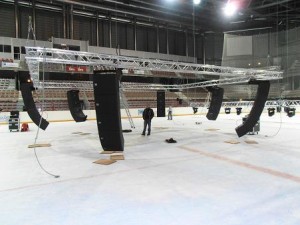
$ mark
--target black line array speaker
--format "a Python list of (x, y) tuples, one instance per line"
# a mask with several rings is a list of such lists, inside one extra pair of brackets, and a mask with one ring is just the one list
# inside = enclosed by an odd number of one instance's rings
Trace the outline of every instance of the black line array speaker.
[(69, 109), (73, 118), (76, 122), (82, 122), (86, 121), (87, 117), (83, 112), (82, 109), (82, 105), (79, 99), (79, 90), (71, 90), (67, 91), (67, 96)]
[(124, 151), (124, 140), (122, 130), (120, 107), (119, 85), (119, 81), (121, 77), (121, 70), (109, 70), (107, 71), (94, 71), (93, 81), (96, 113), (98, 130), (100, 141), (103, 149), (107, 151)]
[(165, 114), (165, 91), (157, 91), (157, 117), (163, 117), (167, 116)]
[(206, 116), (208, 120), (216, 120), (220, 111), (220, 109), (222, 104), (224, 92), (224, 89), (219, 87), (208, 87), (207, 90), (212, 93), (211, 101), (208, 112)]
[(20, 86), (21, 91), (24, 104), (27, 110), (27, 112), (32, 121), (38, 126), (40, 126), (41, 129), (46, 130), (46, 129), (49, 124), (50, 123), (43, 118), (42, 118), (36, 107), (35, 103), (33, 99), (32, 92), (32, 84), (28, 83), (21, 83)]
[(252, 108), (247, 118), (244, 122), (244, 123), (240, 125), (235, 129), (238, 136), (239, 137), (243, 136), (249, 132), (251, 131), (258, 121), (263, 110), (268, 97), (270, 86), (270, 82), (268, 81), (252, 81), (248, 83), (251, 84), (258, 84), (258, 86), (255, 100)]

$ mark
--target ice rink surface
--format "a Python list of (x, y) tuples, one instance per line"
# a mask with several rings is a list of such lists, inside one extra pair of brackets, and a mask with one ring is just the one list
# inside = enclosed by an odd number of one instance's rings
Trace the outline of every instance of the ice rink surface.
[[(171, 122), (165, 118), (153, 118), (151, 136), (141, 136), (143, 119), (133, 119), (136, 126), (132, 133), (124, 133), (125, 144), (124, 159), (110, 165), (93, 164), (96, 160), (110, 156), (98, 153), (102, 151), (98, 136), (96, 121), (88, 121), (84, 123), (66, 122), (51, 123), (46, 131), (40, 131), (37, 143), (50, 143), (51, 147), (37, 148), (36, 152), (41, 163), (48, 171), (61, 177), (55, 178), (46, 174), (39, 167), (33, 150), (27, 146), (33, 144), (37, 129), (34, 124), (29, 124), (30, 132), (9, 132), (7, 125), (0, 125), (1, 144), (0, 157), (0, 225), (142, 225), (300, 225), (300, 120), (299, 115), (290, 118), (284, 113), (270, 117), (262, 114), (260, 132), (256, 135), (246, 135), (238, 139), (234, 129), (242, 122), (242, 115), (219, 115), (217, 121), (208, 121), (203, 115), (175, 116)], [(122, 119), (123, 129), (130, 129), (129, 122)], [(172, 137), (177, 143), (169, 144), (164, 140)], [(247, 143), (255, 140), (256, 144)], [(239, 142), (232, 144), (228, 142)]]

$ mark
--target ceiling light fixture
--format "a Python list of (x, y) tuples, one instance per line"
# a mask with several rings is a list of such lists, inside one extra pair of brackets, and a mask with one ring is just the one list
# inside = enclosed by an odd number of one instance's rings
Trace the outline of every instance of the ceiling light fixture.
[(237, 11), (238, 8), (236, 4), (228, 2), (225, 7), (224, 10), (224, 14), (229, 17), (234, 15)]
[(201, 0), (193, 0), (193, 3), (196, 5), (200, 4)]

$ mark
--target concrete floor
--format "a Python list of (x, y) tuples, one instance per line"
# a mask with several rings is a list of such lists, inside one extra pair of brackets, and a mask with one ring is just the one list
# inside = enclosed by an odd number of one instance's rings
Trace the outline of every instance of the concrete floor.
[[(98, 154), (102, 150), (99, 140), (95, 121), (88, 121), (84, 123), (67, 122), (63, 123), (51, 123), (46, 131), (40, 131), (37, 143), (51, 143), (51, 147), (37, 148), (36, 152), (42, 165), (50, 172), (61, 177), (56, 179), (41, 170), (35, 158), (34, 150), (26, 147), (33, 143), (37, 128), (30, 123), (30, 132), (20, 133), (10, 133), (6, 125), (0, 125), (1, 148), (0, 153), (0, 225), (39, 225), (43, 224), (60, 225), (94, 225), (203, 225), (300, 225), (300, 123), (299, 114), (289, 119), (284, 113), (269, 117), (261, 115), (261, 130), (258, 135), (247, 135), (239, 139), (235, 132), (235, 127), (242, 123), (242, 115), (219, 115), (218, 121), (209, 121), (203, 116), (196, 115), (175, 117), (171, 122), (164, 118), (154, 118), (152, 136), (141, 136), (142, 119), (133, 119), (137, 128), (130, 133), (124, 133), (125, 145), (125, 160), (106, 166), (91, 163), (101, 158), (108, 158), (108, 155)], [(168, 144), (164, 140), (171, 137), (177, 140), (177, 144)], [(123, 120), (123, 129), (130, 129), (128, 121)], [(232, 140), (240, 143), (235, 144), (225, 143)], [(249, 144), (245, 141), (256, 141), (258, 144)], [(84, 135), (75, 133), (81, 131)]]

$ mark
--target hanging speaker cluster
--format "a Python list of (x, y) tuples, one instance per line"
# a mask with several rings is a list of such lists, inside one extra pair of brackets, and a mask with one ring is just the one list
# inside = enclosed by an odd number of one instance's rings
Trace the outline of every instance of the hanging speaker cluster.
[(21, 83), (20, 86), (20, 88), (23, 100), (28, 114), (32, 121), (38, 126), (42, 129), (45, 130), (49, 124), (50, 123), (43, 118), (42, 118), (36, 107), (32, 94), (32, 84), (30, 83)]
[(216, 120), (220, 111), (223, 99), (224, 91), (224, 89), (219, 87), (208, 87), (207, 90), (212, 93), (211, 102), (208, 111), (207, 115), (206, 116), (208, 120)]
[(165, 91), (157, 91), (157, 117), (165, 117)]
[(124, 140), (122, 130), (120, 107), (119, 82), (121, 75), (121, 70), (110, 70), (108, 71), (94, 71), (93, 80), (95, 103), (98, 131), (100, 140), (102, 147), (105, 151), (124, 151)]
[(73, 118), (76, 122), (82, 122), (86, 121), (87, 117), (83, 112), (82, 109), (82, 105), (79, 99), (79, 90), (71, 90), (67, 91), (67, 96), (69, 109)]
[(248, 83), (251, 84), (257, 84), (258, 86), (255, 100), (252, 108), (246, 120), (239, 126), (235, 129), (238, 136), (241, 137), (248, 133), (249, 132), (251, 132), (253, 128), (259, 120), (261, 114), (263, 110), (268, 97), (270, 86), (270, 82), (268, 81), (252, 81)]

